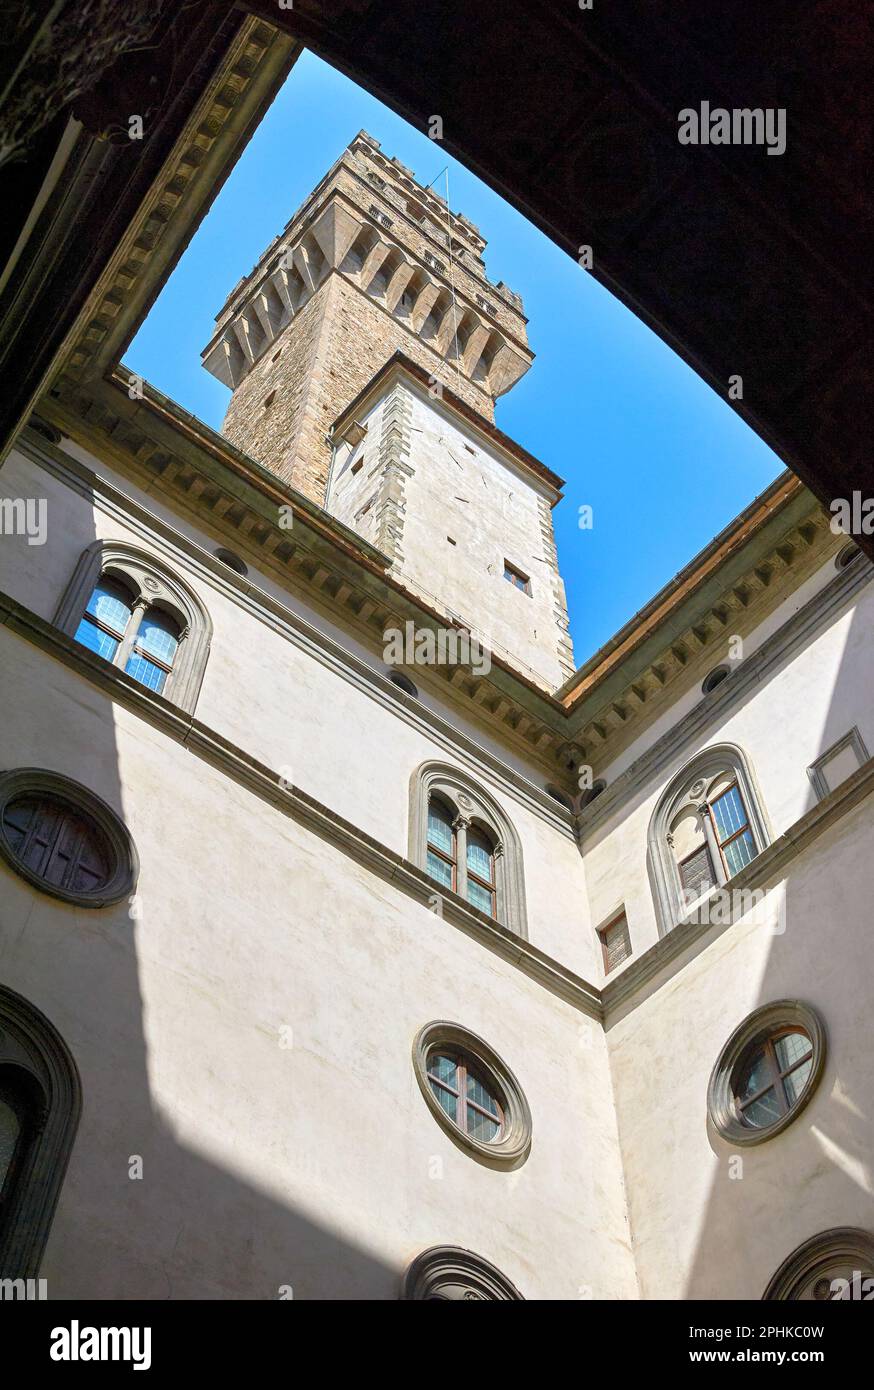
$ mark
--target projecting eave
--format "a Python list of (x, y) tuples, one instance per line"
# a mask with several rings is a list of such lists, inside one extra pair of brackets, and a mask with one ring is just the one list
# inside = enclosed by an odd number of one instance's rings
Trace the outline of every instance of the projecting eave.
[[(142, 400), (128, 395), (129, 373), (121, 366), (111, 381), (95, 381), (75, 388), (69, 382), (60, 398), (49, 393), (40, 400), (35, 421), (43, 421), (136, 482), (144, 490), (204, 524), (251, 565), (329, 612), (338, 626), (350, 628), (375, 651), (383, 649), (385, 628), (411, 621), (419, 628), (446, 630), (447, 618), (388, 573), (390, 558), (157, 390), (144, 383)], [(560, 778), (564, 762), (566, 712), (546, 688), (535, 683), (495, 654), (487, 677), (464, 665), (431, 667), (429, 678), (443, 687), (446, 698), (510, 747), (535, 759), (553, 780)], [(255, 582), (223, 574), (227, 584), (240, 584), (255, 597), (260, 593)], [(280, 506), (293, 511), (293, 527), (280, 526)]]
[(837, 551), (842, 541), (831, 532), (829, 515), (798, 479), (787, 471), (763, 493), (555, 693), (566, 711), (568, 736), (582, 760), (602, 767), (638, 737), (646, 727), (729, 656), (729, 638), (747, 637)]

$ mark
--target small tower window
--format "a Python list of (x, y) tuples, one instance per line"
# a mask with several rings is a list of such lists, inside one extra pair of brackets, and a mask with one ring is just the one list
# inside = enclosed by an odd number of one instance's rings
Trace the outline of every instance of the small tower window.
[(510, 582), (523, 592), (529, 595), (531, 594), (531, 585), (530, 578), (508, 561), (504, 561), (504, 578)]

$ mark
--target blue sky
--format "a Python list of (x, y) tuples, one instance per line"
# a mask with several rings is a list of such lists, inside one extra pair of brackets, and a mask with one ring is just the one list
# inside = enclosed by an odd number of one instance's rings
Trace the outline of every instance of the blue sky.
[[(496, 424), (566, 480), (565, 495), (554, 514), (560, 564), (566, 584), (577, 664), (592, 654), (782, 470), (777, 456), (665, 344), (539, 231), (432, 141), (309, 52), (298, 62), (124, 357), (128, 366), (214, 428), (220, 427), (230, 393), (200, 366), (200, 352), (212, 335), (214, 318), (229, 293), (359, 130), (367, 129), (388, 156), (397, 156), (426, 185), (449, 163), (450, 207), (472, 219), (488, 242), (485, 254), (488, 278), (503, 281), (523, 297), (535, 362), (525, 377), (496, 405)], [(579, 508), (592, 506), (593, 527), (580, 530)]]

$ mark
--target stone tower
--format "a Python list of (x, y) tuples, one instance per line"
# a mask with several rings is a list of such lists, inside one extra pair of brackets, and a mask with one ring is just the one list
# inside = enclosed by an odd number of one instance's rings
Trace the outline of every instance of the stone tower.
[(520, 298), (501, 283), (493, 286), (486, 278), (482, 254), (485, 244), (475, 225), (451, 211), (442, 196), (421, 186), (400, 162), (382, 155), (379, 143), (363, 131), (357, 135), (253, 269), (233, 290), (216, 321), (216, 333), (202, 354), (205, 368), (234, 390), (222, 429), (227, 438), (322, 506), (325, 500), (331, 453), (325, 437), (332, 422), (395, 352), (400, 351), (489, 420), (493, 420), (494, 400), (517, 381), (532, 362)]

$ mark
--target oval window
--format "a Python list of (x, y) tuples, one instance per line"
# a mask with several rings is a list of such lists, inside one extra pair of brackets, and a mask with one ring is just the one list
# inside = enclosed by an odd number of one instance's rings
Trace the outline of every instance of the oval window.
[(79, 906), (98, 907), (119, 901), (133, 893), (138, 865), (135, 849), (125, 826), (110, 808), (86, 788), (58, 774), (38, 769), (22, 769), (0, 775), (0, 858), (34, 886)]
[(414, 1041), (413, 1056), (417, 1080), (432, 1113), (458, 1144), (481, 1158), (507, 1165), (516, 1165), (526, 1157), (531, 1144), (531, 1120), (529, 1108), (517, 1079), (499, 1056), (480, 1038), (456, 1024), (440, 1021), (422, 1028)]

